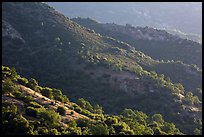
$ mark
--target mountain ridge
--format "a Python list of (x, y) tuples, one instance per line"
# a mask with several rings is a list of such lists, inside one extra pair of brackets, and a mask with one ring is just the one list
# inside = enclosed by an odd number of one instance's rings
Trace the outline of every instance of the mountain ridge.
[[(52, 94), (54, 95), (56, 91), (61, 91), (58, 89), (53, 89), (46, 87), (42, 87), (38, 85), (37, 81), (32, 78), (29, 81), (25, 78), (18, 75), (14, 68), (2, 66), (2, 70), (3, 78), (2, 76), (3, 92), (2, 97), (3, 117), (2, 121), (3, 123), (4, 135), (16, 135), (14, 134), (23, 135), (82, 135), (121, 135), (119, 134), (127, 135), (131, 135), (135, 134), (140, 135), (147, 134), (151, 135), (156, 134), (164, 134), (162, 135), (175, 134), (182, 135), (184, 134), (177, 129), (173, 123), (166, 122), (162, 119), (162, 115), (158, 114), (148, 116), (144, 113), (140, 111), (133, 111), (130, 109), (126, 109), (122, 112), (120, 116), (104, 114), (101, 107), (96, 108), (95, 105), (93, 110), (87, 110), (93, 107), (90, 103), (82, 98), (78, 99), (77, 104), (66, 100), (61, 101), (55, 97), (52, 97), (48, 94)], [(146, 130), (136, 127), (131, 127), (131, 122), (127, 121), (131, 121), (138, 126), (142, 126)], [(161, 126), (157, 128), (157, 122), (161, 121)], [(45, 92), (48, 88), (50, 91), (45, 94)], [(84, 103), (89, 105), (85, 107)], [(170, 127), (170, 130), (164, 129)], [(103, 123), (103, 126), (100, 124)], [(99, 113), (96, 111), (100, 111)]]
[[(181, 38), (178, 36), (170, 34), (166, 31), (164, 30), (160, 30), (149, 27), (134, 27), (130, 25), (126, 24), (126, 26), (118, 25), (113, 23), (109, 23), (103, 24), (89, 18), (81, 18), (79, 17), (70, 19), (78, 23), (83, 26), (88, 28), (93, 29), (97, 32), (103, 35), (112, 37), (128, 43), (130, 44), (138, 50), (141, 51), (155, 59), (163, 60), (167, 61), (168, 60), (179, 60), (185, 62), (183, 63), (192, 64), (196, 64), (197, 66), (202, 68), (202, 62), (201, 57), (202, 45), (192, 41), (185, 39)], [(160, 54), (162, 55), (158, 55), (157, 53), (159, 49), (163, 49), (162, 50)], [(192, 57), (188, 55), (187, 56), (187, 51), (192, 53)], [(191, 49), (194, 48), (196, 49)]]
[[(15, 67), (20, 74), (38, 79), (43, 86), (51, 86), (62, 89), (64, 94), (68, 95), (74, 100), (80, 97), (87, 99), (92, 103), (97, 103), (104, 107), (105, 112), (116, 113), (127, 107), (144, 111), (150, 114), (157, 112), (164, 114), (164, 119), (173, 122), (185, 133), (193, 134), (193, 129), (188, 129), (188, 124), (193, 121), (193, 115), (179, 115), (180, 112), (184, 112), (188, 109), (185, 109), (186, 106), (196, 106), (200, 107), (200, 103), (192, 101), (189, 105), (188, 92), (184, 89), (182, 85), (173, 83), (163, 75), (155, 72), (144, 69), (141, 64), (149, 66), (160, 62), (152, 59), (128, 44), (112, 38), (101, 35), (87, 28), (82, 27), (74, 22), (70, 21), (67, 17), (55, 11), (45, 4), (40, 3), (3, 3), (3, 20), (9, 22), (14, 29), (20, 33), (25, 42), (20, 44), (11, 37), (3, 36), (3, 56), (3, 64), (11, 67)], [(120, 75), (115, 78), (109, 74), (105, 74), (108, 69), (112, 75), (125, 74), (126, 71), (135, 76), (137, 76), (135, 80), (128, 76), (128, 79), (120, 79)], [(183, 120), (188, 118), (190, 122), (186, 121), (175, 121), (176, 116)], [(120, 85), (112, 88), (110, 82)], [(148, 101), (153, 105), (151, 107), (145, 102)], [(134, 90), (134, 83), (138, 89)], [(195, 123), (194, 128), (199, 127)], [(185, 97), (180, 99), (181, 94)], [(96, 72), (100, 69), (102, 73)], [(21, 46), (21, 49), (16, 50)], [(155, 92), (151, 92), (153, 89)], [(169, 114), (175, 114), (173, 116)], [(135, 94), (135, 96), (130, 95)], [(159, 98), (155, 100), (158, 96)]]

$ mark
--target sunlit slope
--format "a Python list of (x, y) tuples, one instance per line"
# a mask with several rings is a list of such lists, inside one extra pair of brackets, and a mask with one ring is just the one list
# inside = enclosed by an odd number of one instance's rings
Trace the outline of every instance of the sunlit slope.
[[(174, 122), (185, 133), (193, 133), (193, 131), (198, 125), (195, 124), (191, 130), (188, 126), (189, 122), (193, 122), (193, 115), (183, 115), (187, 111), (188, 113), (188, 107), (195, 107), (200, 108), (201, 104), (198, 100), (189, 103), (187, 93), (181, 84), (172, 83), (166, 76), (147, 70), (149, 66), (161, 64), (159, 62), (137, 50), (129, 44), (98, 34), (91, 30), (84, 28), (73, 22), (63, 15), (59, 13), (45, 4), (41, 3), (3, 3), (3, 40), (2, 51), (3, 64), (11, 67), (15, 67), (20, 74), (29, 77), (34, 77), (44, 86), (46, 86), (63, 89), (63, 93), (70, 96), (72, 101), (76, 101), (77, 98), (82, 97), (88, 100), (92, 103), (97, 103), (104, 107), (104, 110), (109, 113), (117, 113), (126, 108), (139, 109), (149, 114), (160, 113), (164, 115), (164, 119)], [(176, 118), (184, 119), (187, 117), (190, 121), (177, 121)], [(197, 112), (192, 112), (197, 116)], [(177, 114), (182, 112), (182, 115)]]

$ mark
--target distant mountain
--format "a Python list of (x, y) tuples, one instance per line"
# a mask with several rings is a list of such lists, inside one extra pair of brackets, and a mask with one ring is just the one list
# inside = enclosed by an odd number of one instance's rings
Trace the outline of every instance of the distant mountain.
[(202, 6), (201, 2), (125, 2), (107, 2), (109, 3), (103, 2), (66, 2), (62, 3), (54, 2), (48, 2), (48, 4), (54, 7), (58, 10), (64, 14), (69, 17), (81, 17), (88, 18), (86, 17), (92, 18), (100, 22), (105, 23), (111, 23), (113, 22), (120, 25), (131, 24), (134, 26), (143, 26), (143, 27), (147, 26), (156, 28), (172, 30), (176, 29), (181, 31), (185, 33), (192, 33), (198, 35), (202, 35)]
[(172, 30), (174, 29), (170, 30), (165, 30), (168, 32), (174, 35), (177, 35), (182, 38), (191, 40), (199, 43), (202, 44), (202, 36), (200, 35), (188, 33), (185, 33), (178, 30)]
[[(163, 30), (160, 30), (147, 27), (133, 27), (130, 25), (123, 26), (121, 25), (107, 23), (103, 24), (89, 18), (72, 18), (71, 20), (85, 27), (92, 29), (98, 33), (107, 36), (112, 37), (121, 41), (127, 42), (136, 49), (150, 56), (154, 59), (158, 59), (168, 63), (164, 63), (160, 62), (160, 63), (154, 65), (154, 67), (142, 64), (141, 64), (143, 68), (150, 70), (155, 70), (156, 72), (165, 74), (165, 76), (169, 76), (174, 82), (179, 82), (183, 84), (186, 90), (195, 90), (200, 84), (202, 78), (197, 79), (198, 75), (193, 76), (188, 74), (192, 74), (186, 71), (186, 67), (174, 65), (175, 64), (173, 60), (178, 61), (182, 61), (188, 64), (196, 64), (200, 67), (202, 67), (202, 46), (195, 42), (183, 39), (177, 36), (170, 34)], [(177, 73), (177, 76), (174, 75), (177, 70), (181, 70)], [(192, 84), (192, 81), (197, 82)], [(186, 72), (185, 74), (181, 72)], [(186, 66), (188, 65), (183, 65)]]
[(73, 18), (72, 20), (81, 25), (90, 28), (103, 35), (112, 37), (128, 43), (133, 46), (138, 50), (139, 50), (155, 59), (163, 60), (167, 61), (168, 60), (179, 60), (185, 62), (183, 63), (191, 64), (195, 64), (200, 67), (202, 67), (202, 46), (198, 43), (189, 40), (183, 39), (175, 35), (170, 34), (163, 30), (160, 30), (149, 27), (134, 27), (130, 25), (126, 24), (126, 26), (125, 26), (114, 24), (109, 23), (103, 24), (89, 18), (82, 18), (78, 17), (80, 18)]
[[(15, 67), (19, 74), (29, 78), (33, 77), (39, 81), (40, 85), (63, 90), (63, 94), (67, 95), (72, 102), (77, 102), (77, 98), (83, 98), (87, 100), (92, 104), (98, 104), (103, 107), (105, 112), (111, 114), (118, 114), (126, 108), (142, 111), (148, 115), (152, 115), (158, 113), (162, 114), (165, 121), (174, 123), (183, 134), (197, 134), (201, 127), (202, 123), (201, 111), (202, 104), (201, 99), (202, 92), (200, 80), (203, 72), (196, 67), (178, 62), (163, 62), (155, 60), (136, 49), (131, 45), (113, 38), (101, 35), (93, 30), (83, 27), (76, 23), (46, 4), (42, 3), (31, 2), (25, 3), (19, 2), (13, 3), (3, 3), (2, 10), (2, 64), (11, 67)], [(192, 93), (184, 88), (182, 84), (172, 82), (170, 76), (173, 73), (183, 80), (187, 80), (184, 76), (196, 83), (197, 90)], [(160, 69), (166, 73), (164, 74), (152, 71)], [(165, 72), (166, 67), (171, 68), (168, 75), (166, 70)], [(136, 124), (132, 122), (132, 126)]]

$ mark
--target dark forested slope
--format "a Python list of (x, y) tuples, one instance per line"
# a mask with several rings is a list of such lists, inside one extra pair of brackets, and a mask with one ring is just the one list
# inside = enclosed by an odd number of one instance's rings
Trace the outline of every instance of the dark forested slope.
[[(110, 113), (119, 113), (125, 108), (137, 109), (149, 114), (161, 113), (166, 121), (173, 122), (184, 134), (194, 134), (194, 131), (200, 129), (201, 125), (200, 120), (202, 119), (200, 115), (201, 111), (201, 102), (194, 94), (199, 92), (201, 95), (202, 89), (192, 94), (190, 91), (183, 88), (182, 84), (174, 83), (167, 76), (169, 75), (154, 72), (152, 66), (156, 66), (164, 64), (164, 62), (157, 61), (137, 50), (132, 46), (126, 43), (114, 39), (110, 37), (100, 35), (92, 30), (82, 27), (56, 11), (44, 3), (3, 3), (2, 24), (3, 40), (2, 49), (2, 64), (11, 67), (15, 67), (19, 74), (38, 79), (39, 83), (44, 86), (48, 86), (54, 88), (59, 88), (63, 90), (63, 94), (69, 95), (71, 101), (75, 101), (81, 97), (89, 101), (93, 104), (98, 104), (103, 106), (105, 112)], [(175, 64), (186, 70), (190, 69), (190, 66), (186, 66), (179, 62), (168, 64), (176, 71), (181, 71), (180, 67), (174, 67)], [(192, 75), (200, 77), (202, 72), (195, 67), (190, 71)], [(163, 70), (161, 66), (155, 68)]]
[(126, 24), (126, 26), (118, 25), (113, 23), (113, 24), (109, 23), (103, 24), (89, 18), (83, 18), (77, 17), (79, 18), (72, 18), (71, 20), (83, 26), (88, 28), (93, 29), (100, 34), (112, 37), (128, 43), (135, 47), (137, 50), (141, 51), (147, 55), (151, 56), (152, 58), (166, 61), (169, 60), (179, 60), (185, 62), (183, 63), (191, 64), (195, 64), (200, 67), (202, 67), (202, 48), (201, 44), (191, 41), (192, 40), (183, 39), (178, 36), (170, 34), (167, 32), (163, 30), (156, 29), (149, 27), (134, 27), (130, 25)]
[(61, 90), (59, 89), (45, 87), (41, 87), (35, 79), (31, 78), (29, 80), (17, 74), (15, 68), (11, 68), (3, 66), (2, 67), (2, 135), (183, 135), (175, 125), (176, 124), (167, 122), (163, 118), (161, 114), (148, 115), (140, 111), (128, 109), (127, 108), (120, 112), (120, 115), (113, 115), (105, 114), (102, 107), (97, 104), (93, 106), (87, 101), (82, 98), (78, 98), (77, 103), (70, 102), (67, 96), (63, 95)]

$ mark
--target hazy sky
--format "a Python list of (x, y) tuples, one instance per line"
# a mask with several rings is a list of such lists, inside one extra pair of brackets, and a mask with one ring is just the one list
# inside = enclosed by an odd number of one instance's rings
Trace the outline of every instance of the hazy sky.
[(112, 23), (112, 22), (123, 25), (127, 24), (131, 24), (135, 26), (147, 26), (161, 28), (178, 29), (184, 32), (202, 34), (202, 2), (48, 2), (48, 4), (52, 6), (70, 18), (81, 16), (79, 17), (89, 17), (103, 23)]

